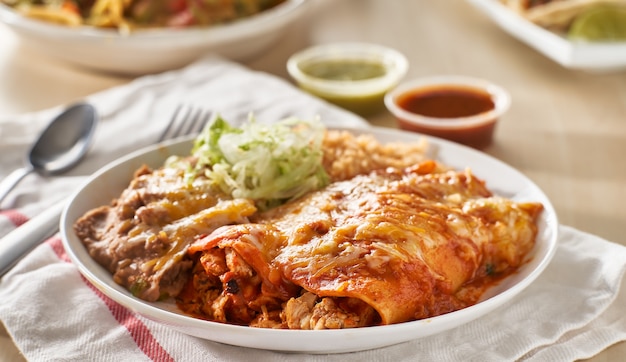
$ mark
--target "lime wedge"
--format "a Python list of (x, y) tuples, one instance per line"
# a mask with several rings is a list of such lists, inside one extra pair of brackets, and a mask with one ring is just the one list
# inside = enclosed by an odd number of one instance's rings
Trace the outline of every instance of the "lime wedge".
[(626, 40), (626, 7), (608, 6), (601, 6), (592, 8), (582, 13), (575, 18), (570, 27), (568, 33), (568, 37), (573, 40), (596, 41), (622, 41)]

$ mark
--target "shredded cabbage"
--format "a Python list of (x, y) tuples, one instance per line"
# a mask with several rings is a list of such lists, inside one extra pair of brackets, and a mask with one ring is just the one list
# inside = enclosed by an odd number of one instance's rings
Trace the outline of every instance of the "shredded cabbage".
[(239, 128), (232, 126), (218, 115), (195, 140), (191, 155), (197, 158), (196, 166), (189, 172), (193, 172), (192, 178), (202, 173), (223, 191), (235, 198), (252, 198), (260, 209), (266, 209), (299, 197), (310, 191), (321, 188), (328, 184), (329, 179), (322, 165), (322, 144), (325, 128), (319, 120), (305, 121), (294, 118), (288, 118), (269, 125), (257, 123), (253, 118)]

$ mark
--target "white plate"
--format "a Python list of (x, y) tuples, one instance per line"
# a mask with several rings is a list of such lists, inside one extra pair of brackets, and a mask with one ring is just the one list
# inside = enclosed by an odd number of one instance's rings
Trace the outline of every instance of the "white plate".
[[(470, 148), (439, 139), (429, 138), (436, 151), (436, 158), (446, 164), (461, 169), (470, 166), (476, 175), (486, 180), (488, 187), (496, 193), (520, 201), (532, 201), (541, 202), (545, 208), (539, 220), (539, 232), (536, 245), (532, 252), (532, 259), (517, 272), (489, 291), (487, 296), (476, 305), (444, 315), (422, 320), (392, 325), (340, 330), (280, 330), (255, 328), (223, 324), (192, 318), (179, 311), (174, 302), (149, 303), (132, 296), (126, 289), (113, 282), (111, 274), (93, 260), (73, 231), (72, 226), (75, 220), (91, 209), (108, 203), (114, 198), (118, 197), (130, 181), (135, 170), (143, 164), (158, 168), (168, 156), (173, 154), (184, 155), (189, 153), (191, 146), (190, 140), (152, 147), (136, 152), (110, 164), (92, 176), (71, 198), (61, 218), (61, 232), (65, 249), (82, 274), (107, 296), (130, 309), (148, 318), (171, 327), (183, 333), (214, 341), (233, 345), (272, 350), (314, 353), (334, 353), (364, 350), (387, 346), (435, 334), (461, 325), (487, 314), (511, 299), (536, 279), (549, 263), (556, 249), (558, 222), (554, 209), (547, 197), (533, 182), (511, 167), (489, 156)], [(407, 142), (416, 141), (420, 135), (391, 129), (373, 128), (362, 132), (373, 133), (381, 142), (400, 141)]]
[(564, 37), (539, 26), (525, 19), (496, 0), (467, 0), (487, 15), (505, 31), (532, 47), (549, 58), (567, 68), (598, 72), (606, 72), (626, 68), (626, 42), (614, 43), (591, 43), (570, 41)]

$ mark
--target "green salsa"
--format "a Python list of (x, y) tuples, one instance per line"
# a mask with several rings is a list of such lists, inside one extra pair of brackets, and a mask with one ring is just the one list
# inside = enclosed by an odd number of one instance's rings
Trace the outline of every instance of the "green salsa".
[[(336, 59), (316, 59), (301, 63), (299, 67), (300, 71), (309, 77), (329, 82), (328, 87), (319, 87), (305, 83), (299, 83), (301, 88), (315, 95), (348, 110), (364, 116), (372, 115), (384, 109), (383, 99), (387, 89), (380, 89), (380, 87), (361, 87), (358, 82), (383, 78), (388, 74), (388, 69), (382, 61), (374, 59), (334, 58)], [(350, 82), (355, 82), (351, 87)]]
[(354, 81), (371, 79), (384, 76), (386, 72), (384, 65), (379, 62), (363, 60), (339, 59), (305, 63), (300, 67), (302, 72), (312, 77), (335, 81)]
[(386, 91), (374, 92), (374, 93), (358, 95), (345, 95), (326, 93), (317, 89), (306, 86), (301, 84), (300, 87), (304, 90), (348, 110), (364, 116), (376, 114), (384, 109), (384, 104), (383, 99)]

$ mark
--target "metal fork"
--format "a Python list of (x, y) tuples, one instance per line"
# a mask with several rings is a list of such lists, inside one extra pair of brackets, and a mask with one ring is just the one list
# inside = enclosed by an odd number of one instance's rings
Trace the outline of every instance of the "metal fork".
[(160, 136), (158, 141), (161, 142), (165, 140), (179, 138), (188, 135), (197, 134), (202, 130), (212, 117), (212, 112), (195, 107), (186, 105), (179, 105), (176, 108), (168, 124)]
[[(49, 208), (3, 237), (0, 246), (0, 278), (22, 257), (29, 251), (59, 230), (59, 219), (68, 200), (64, 199)], [(182, 137), (188, 135), (196, 134), (202, 130), (207, 122), (211, 119), (211, 112), (190, 106), (179, 105), (176, 109), (168, 124), (165, 129), (159, 137), (158, 142)]]

